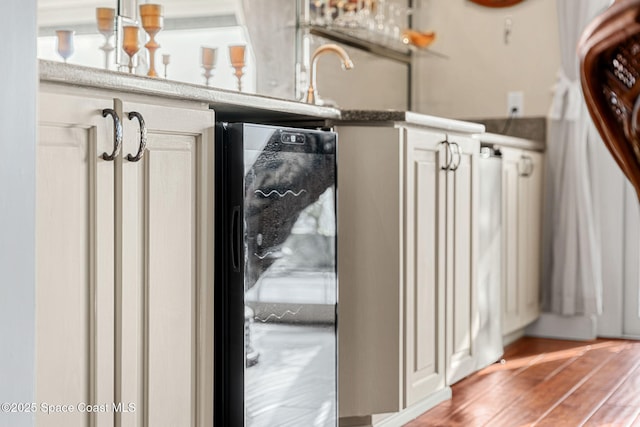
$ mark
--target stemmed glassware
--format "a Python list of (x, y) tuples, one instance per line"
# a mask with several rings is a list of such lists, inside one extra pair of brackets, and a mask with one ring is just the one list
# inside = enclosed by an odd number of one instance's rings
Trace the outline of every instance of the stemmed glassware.
[(372, 18), (373, 13), (372, 8), (372, 0), (359, 0), (357, 15), (358, 21), (360, 27), (369, 30), (373, 30), (372, 26), (375, 24)]
[(163, 54), (162, 56), (162, 60), (164, 67), (164, 78), (167, 78), (167, 68), (170, 63), (170, 54)]
[[(331, 27), (340, 31), (344, 30), (357, 37), (374, 41), (395, 48), (402, 46), (402, 32), (409, 27), (408, 16), (412, 13), (412, 9), (406, 5), (406, 1), (396, 0), (309, 0), (309, 24), (318, 26)], [(337, 14), (334, 20), (336, 10)]]
[(208, 87), (210, 78), (212, 75), (212, 71), (215, 67), (217, 52), (217, 48), (203, 47), (201, 49), (201, 58), (202, 66), (204, 70), (205, 83)]
[(400, 26), (401, 10), (399, 5), (395, 4), (390, 4), (388, 7), (388, 15), (387, 22), (385, 30), (385, 35), (390, 38), (394, 40), (400, 40), (401, 31)]
[(323, 11), (323, 0), (311, 0), (311, 18), (310, 20), (311, 24), (320, 26), (324, 25)]
[(129, 57), (129, 62), (128, 66), (129, 70), (129, 73), (133, 73), (133, 69), (134, 65), (133, 59), (134, 55), (138, 52), (140, 48), (139, 39), (139, 28), (136, 26), (123, 26), (123, 49)]
[(355, 29), (359, 26), (357, 14), (357, 4), (351, 3), (347, 3), (345, 6), (345, 11), (346, 11), (344, 19), (345, 21), (345, 25), (349, 28)]
[(379, 34), (384, 34), (386, 25), (386, 18), (385, 14), (387, 6), (386, 4), (386, 0), (378, 0), (376, 7), (376, 13), (374, 17), (375, 27), (375, 31)]
[(149, 36), (149, 40), (145, 45), (145, 46), (149, 52), (149, 69), (147, 75), (153, 77), (157, 77), (158, 75), (155, 69), (155, 52), (160, 46), (155, 40), (155, 36), (163, 27), (163, 6), (156, 4), (143, 4), (139, 6), (140, 12), (140, 16), (143, 28)]
[(244, 73), (243, 69), (245, 65), (245, 45), (235, 45), (233, 46), (229, 46), (229, 53), (231, 65), (235, 70), (235, 75), (238, 81), (238, 91), (242, 91), (242, 82), (241, 80)]
[(114, 34), (115, 18), (115, 9), (111, 8), (98, 7), (96, 10), (97, 29), (105, 37), (105, 44), (99, 48), (105, 53), (105, 69), (109, 69), (109, 61), (110, 53), (115, 49), (110, 43), (110, 37)]
[(340, 27), (342, 27), (346, 26), (345, 10), (346, 2), (345, 0), (338, 0), (336, 4), (337, 13), (337, 17), (333, 20), (333, 25)]
[(57, 40), (57, 50), (58, 54), (62, 57), (66, 64), (68, 58), (74, 53), (74, 45), (73, 38), (75, 31), (71, 30), (56, 30)]

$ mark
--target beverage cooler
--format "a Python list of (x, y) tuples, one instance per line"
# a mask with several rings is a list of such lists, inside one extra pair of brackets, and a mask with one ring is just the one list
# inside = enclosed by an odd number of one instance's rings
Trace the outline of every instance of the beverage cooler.
[(336, 202), (336, 135), (331, 132), (241, 123), (218, 123), (216, 136), (215, 323), (215, 382), (214, 411), (215, 425), (224, 427), (337, 426), (337, 338)]

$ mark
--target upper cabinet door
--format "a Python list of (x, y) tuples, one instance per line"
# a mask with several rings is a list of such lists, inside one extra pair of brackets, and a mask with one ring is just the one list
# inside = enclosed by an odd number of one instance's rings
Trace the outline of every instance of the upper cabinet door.
[(443, 169), (448, 161), (444, 134), (408, 128), (405, 132), (406, 142), (406, 166), (405, 183), (406, 187), (405, 264), (405, 353), (405, 408), (418, 402), (445, 386), (445, 343), (444, 339), (445, 297), (445, 227), (446, 173)]
[(116, 359), (121, 361), (117, 374), (116, 393), (124, 402), (141, 402), (135, 416), (122, 414), (123, 426), (171, 425), (182, 426), (212, 426), (213, 382), (212, 362), (213, 358), (213, 159), (214, 115), (212, 111), (129, 103), (122, 105), (125, 137), (122, 160), (117, 169), (120, 193), (117, 199), (121, 205), (119, 222), (121, 240), (116, 244), (122, 260), (116, 283), (119, 309), (117, 327), (122, 343), (116, 354)]
[(37, 151), (36, 204), (36, 402), (74, 406), (72, 413), (44, 414), (39, 407), (36, 416), (37, 425), (73, 427), (89, 425), (92, 419), (96, 426), (113, 425), (112, 414), (80, 412), (75, 405), (79, 403), (93, 404), (113, 401), (113, 358), (114, 206), (114, 162), (102, 159), (103, 152), (112, 153), (114, 140), (114, 121), (111, 116), (103, 117), (102, 109), (113, 109), (113, 99), (94, 99), (41, 92), (39, 100), (39, 117)]

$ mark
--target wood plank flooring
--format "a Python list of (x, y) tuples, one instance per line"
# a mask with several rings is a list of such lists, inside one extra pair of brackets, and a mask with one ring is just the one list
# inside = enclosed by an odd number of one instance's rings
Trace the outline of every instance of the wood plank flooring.
[(506, 348), (502, 363), (496, 363), (454, 385), (452, 399), (437, 406), (404, 427), (464, 426), (517, 427), (534, 426), (554, 427), (595, 426), (623, 426), (640, 427), (640, 342), (602, 339), (588, 342), (578, 342), (525, 337)]

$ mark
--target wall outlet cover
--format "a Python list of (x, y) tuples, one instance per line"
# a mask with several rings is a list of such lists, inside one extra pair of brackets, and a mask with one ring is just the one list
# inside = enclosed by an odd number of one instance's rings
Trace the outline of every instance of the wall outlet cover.
[(524, 114), (524, 95), (523, 91), (509, 91), (507, 94), (507, 116), (516, 117), (522, 117)]

